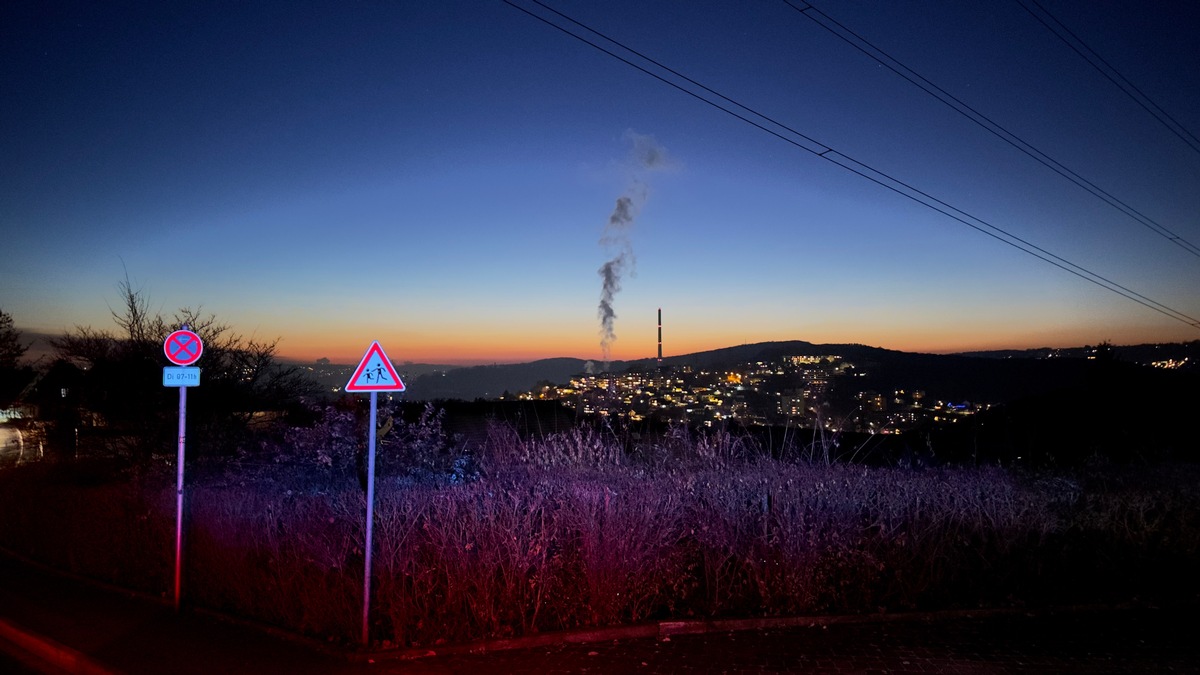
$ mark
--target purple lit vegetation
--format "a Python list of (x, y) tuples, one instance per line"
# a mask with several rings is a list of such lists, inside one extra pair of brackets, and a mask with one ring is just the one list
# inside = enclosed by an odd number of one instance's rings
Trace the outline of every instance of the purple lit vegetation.
[[(483, 442), (473, 446), (448, 438), (432, 405), (416, 421), (396, 421), (381, 440), (371, 640), (385, 646), (424, 645), (670, 618), (770, 616), (1086, 602), (1193, 592), (1200, 555), (1200, 481), (1195, 468), (1089, 466), (1066, 472), (1032, 474), (996, 467), (924, 469), (875, 468), (771, 458), (751, 441), (722, 432), (693, 433), (680, 428), (629, 447), (608, 431), (584, 427), (538, 439), (520, 438), (512, 428), (492, 423)], [(355, 410), (328, 408), (312, 428), (293, 429), (254, 461), (198, 461), (189, 491), (184, 602), (262, 621), (325, 640), (354, 642), (360, 612), (364, 495), (355, 469), (361, 423)], [(118, 471), (86, 463), (40, 463), (0, 472), (0, 545), (77, 574), (161, 595), (170, 587), (173, 522), (173, 468), (165, 465)]]

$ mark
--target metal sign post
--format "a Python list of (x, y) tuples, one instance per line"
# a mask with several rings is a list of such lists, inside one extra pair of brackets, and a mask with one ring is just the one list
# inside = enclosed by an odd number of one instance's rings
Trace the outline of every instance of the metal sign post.
[(406, 388), (377, 341), (371, 345), (345, 388), (346, 392), (370, 392), (370, 404), (366, 509), (366, 521), (364, 545), (364, 570), (361, 642), (365, 645), (369, 644), (369, 624), (373, 537), (373, 520), (377, 419), (377, 396), (379, 391), (402, 392)]
[(174, 582), (174, 608), (178, 611), (180, 606), (181, 590), (182, 542), (184, 479), (185, 442), (186, 434), (186, 395), (187, 387), (180, 386), (179, 391), (178, 446), (177, 453), (177, 507)]
[(365, 645), (369, 644), (369, 616), (372, 562), (372, 554), (373, 512), (374, 498), (377, 414), (377, 391), (372, 391), (370, 395), (370, 415), (368, 449), (368, 465), (366, 507), (366, 518), (364, 560), (363, 605), (361, 631), (361, 642)]
[(191, 331), (184, 325), (181, 329), (170, 334), (164, 344), (164, 352), (167, 357), (177, 367), (164, 367), (163, 378), (163, 385), (179, 387), (179, 417), (178, 424), (176, 526), (174, 589), (173, 603), (175, 610), (179, 611), (181, 594), (182, 546), (183, 522), (184, 472), (186, 425), (186, 392), (188, 387), (200, 385), (200, 368), (188, 367), (199, 359), (203, 351), (203, 344), (198, 335)]

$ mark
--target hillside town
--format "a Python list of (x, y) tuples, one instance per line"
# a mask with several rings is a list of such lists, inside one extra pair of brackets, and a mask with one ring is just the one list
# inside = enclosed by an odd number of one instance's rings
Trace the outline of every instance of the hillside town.
[(558, 400), (580, 414), (621, 417), (633, 421), (685, 422), (707, 426), (731, 422), (747, 425), (791, 425), (817, 429), (875, 434), (897, 433), (931, 423), (952, 424), (990, 406), (985, 403), (930, 400), (921, 389), (900, 389), (884, 392), (857, 389), (854, 381), (863, 374), (855, 364), (836, 354), (813, 356), (789, 356), (778, 361), (745, 363), (731, 369), (711, 370), (689, 366), (657, 368), (651, 371), (581, 375), (562, 385), (545, 385), (516, 397), (522, 400)]

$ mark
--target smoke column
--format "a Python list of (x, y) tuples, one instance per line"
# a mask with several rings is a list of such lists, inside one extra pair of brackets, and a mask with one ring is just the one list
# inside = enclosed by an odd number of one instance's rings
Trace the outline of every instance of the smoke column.
[(613, 304), (615, 294), (621, 290), (621, 281), (624, 274), (635, 262), (631, 243), (628, 237), (628, 231), (634, 221), (633, 200), (631, 196), (626, 195), (618, 198), (615, 209), (610, 216), (600, 243), (610, 250), (616, 249), (615, 255), (601, 266), (598, 272), (602, 280), (602, 287), (598, 309), (598, 316), (600, 320), (601, 344), (604, 362), (610, 361), (612, 343), (616, 338), (614, 330), (614, 323), (616, 316)]
[(611, 347), (616, 338), (614, 324), (616, 317), (614, 306), (614, 297), (621, 289), (622, 278), (634, 269), (635, 259), (629, 235), (638, 211), (647, 197), (647, 188), (640, 178), (640, 173), (669, 167), (669, 161), (664, 150), (652, 137), (630, 131), (625, 133), (625, 139), (632, 143), (631, 161), (634, 175), (631, 184), (618, 199), (600, 238), (600, 245), (613, 256), (599, 268), (598, 273), (602, 280), (602, 287), (597, 314), (600, 321), (601, 346), (605, 363), (611, 361)]

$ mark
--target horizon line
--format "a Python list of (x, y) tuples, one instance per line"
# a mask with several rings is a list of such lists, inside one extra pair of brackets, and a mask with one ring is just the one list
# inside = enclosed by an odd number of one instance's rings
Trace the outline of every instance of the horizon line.
[[(948, 355), (1012, 351), (1033, 351), (1049, 349), (1082, 349), (1092, 344), (1042, 345), (1034, 347), (1014, 346), (998, 346), (931, 350), (894, 348), (862, 342), (816, 342), (794, 338), (785, 340), (771, 339), (700, 349), (663, 357), (669, 359), (746, 346), (799, 342), (819, 346), (857, 346), (917, 354)], [(390, 358), (394, 363), (425, 366), (442, 366), (459, 368), (498, 365), (515, 365), (555, 359), (571, 359), (601, 363), (606, 361), (598, 357), (584, 357), (559, 354), (526, 358), (473, 356), (423, 359), (419, 360)], [(29, 351), (38, 352), (38, 357), (34, 361), (53, 354), (53, 348), (48, 344), (49, 340), (64, 334), (24, 329), (14, 326), (23, 338), (33, 338), (22, 361), (29, 361)], [(280, 360), (300, 364), (313, 364), (323, 358), (329, 359), (330, 365), (356, 365), (361, 359), (361, 355), (348, 358), (327, 356), (313, 357), (288, 354), (286, 350), (280, 350), (275, 357)], [(1147, 341), (1124, 344), (1111, 344), (1115, 347), (1132, 347), (1144, 345), (1187, 344), (1195, 341), (1181, 340), (1177, 341)], [(654, 361), (659, 357), (652, 351), (648, 355), (629, 358), (612, 358), (607, 362), (619, 362)], [(1096, 344), (1102, 344), (1109, 341), (1103, 340)]]

